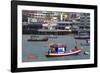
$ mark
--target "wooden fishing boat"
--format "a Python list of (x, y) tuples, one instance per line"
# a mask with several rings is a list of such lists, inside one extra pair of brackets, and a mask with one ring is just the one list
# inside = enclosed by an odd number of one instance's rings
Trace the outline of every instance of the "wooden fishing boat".
[[(74, 49), (67, 51), (66, 50), (66, 46), (64, 45), (59, 45), (55, 44), (57, 45), (53, 45), (49, 46), (52, 48), (48, 50), (51, 50), (48, 52), (49, 53), (44, 56), (51, 57), (55, 57), (66, 56), (73, 55), (77, 54), (81, 52), (81, 49), (76, 47)], [(53, 47), (53, 52), (52, 50)]]

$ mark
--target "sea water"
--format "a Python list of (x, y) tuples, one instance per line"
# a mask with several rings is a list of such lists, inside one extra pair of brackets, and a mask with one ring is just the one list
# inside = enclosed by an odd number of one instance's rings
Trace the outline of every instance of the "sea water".
[[(23, 35), (22, 38), (22, 62), (33, 62), (46, 61), (50, 61), (65, 60), (75, 60), (86, 59), (90, 59), (90, 54), (86, 55), (84, 53), (85, 51), (90, 53), (90, 46), (89, 45), (87, 46), (83, 46), (79, 44), (84, 43), (86, 43), (86, 40), (78, 39), (74, 39), (74, 35), (72, 34), (68, 34), (70, 35), (54, 35), (58, 38), (49, 38), (49, 40), (47, 41), (31, 41), (31, 42), (26, 40), (30, 39), (30, 36), (32, 35)], [(49, 44), (54, 43), (59, 43), (64, 44), (68, 47), (67, 48), (66, 47), (67, 51), (73, 49), (74, 49), (75, 45), (76, 47), (76, 41), (79, 48), (80, 47), (82, 51), (82, 53), (81, 51), (78, 55), (74, 55), (59, 57), (48, 57), (44, 56), (48, 53), (49, 45)], [(33, 55), (31, 56), (36, 56), (36, 58), (32, 58), (31, 60), (30, 56)], [(40, 36), (51, 36), (49, 35), (37, 35)]]

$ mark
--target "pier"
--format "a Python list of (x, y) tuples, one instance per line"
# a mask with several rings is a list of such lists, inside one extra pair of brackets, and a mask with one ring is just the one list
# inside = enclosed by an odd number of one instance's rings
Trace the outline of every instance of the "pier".
[(30, 29), (32, 30), (23, 30), (23, 34), (33, 34), (46, 35), (51, 35), (49, 34), (54, 35), (62, 35), (71, 34), (75, 34), (79, 31), (73, 31), (61, 30), (41, 30), (43, 29), (38, 30), (34, 30)]

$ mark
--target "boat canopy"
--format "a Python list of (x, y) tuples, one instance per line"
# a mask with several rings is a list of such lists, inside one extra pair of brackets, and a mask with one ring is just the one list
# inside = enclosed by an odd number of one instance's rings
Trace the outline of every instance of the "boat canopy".
[(66, 51), (64, 47), (59, 48), (57, 49), (57, 53), (65, 53)]

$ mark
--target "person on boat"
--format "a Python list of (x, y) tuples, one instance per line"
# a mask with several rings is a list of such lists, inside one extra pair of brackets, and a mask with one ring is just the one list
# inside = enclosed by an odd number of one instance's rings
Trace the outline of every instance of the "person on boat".
[(49, 46), (51, 48), (48, 50), (51, 50), (47, 53), (51, 53), (49, 52), (54, 53), (62, 53), (60, 52), (65, 53), (66, 51), (66, 45), (64, 45), (60, 43), (56, 44), (53, 44)]
[(70, 51), (70, 52), (74, 52), (80, 50), (80, 47), (79, 49), (76, 45), (75, 48), (71, 50)]
[(51, 49), (49, 49), (48, 52), (48, 54), (51, 53)]
[(79, 49), (76, 45), (75, 48), (76, 52), (78, 50), (80, 50), (80, 47)]
[(55, 48), (51, 48), (48, 50), (48, 54), (51, 53), (56, 53), (56, 52)]
[(50, 45), (51, 53), (56, 53), (57, 49), (57, 44), (52, 44), (54, 45)]
[(58, 47), (56, 47), (55, 50), (56, 54), (58, 51)]
[(88, 40), (86, 40), (87, 45), (88, 44)]
[(91, 42), (88, 40), (86, 40), (86, 43), (89, 44)]
[(64, 49), (66, 53), (66, 50), (67, 46), (64, 46)]
[(57, 53), (56, 52), (55, 48), (52, 48), (51, 52), (53, 53)]
[(77, 46), (75, 46), (75, 49), (77, 49)]

